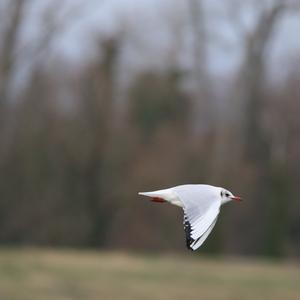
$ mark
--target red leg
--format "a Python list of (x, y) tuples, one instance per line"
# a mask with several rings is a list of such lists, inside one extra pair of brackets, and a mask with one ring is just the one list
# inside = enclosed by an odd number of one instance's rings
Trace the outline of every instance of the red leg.
[(162, 203), (166, 202), (163, 198), (157, 197), (153, 197), (152, 196), (151, 201), (159, 203)]

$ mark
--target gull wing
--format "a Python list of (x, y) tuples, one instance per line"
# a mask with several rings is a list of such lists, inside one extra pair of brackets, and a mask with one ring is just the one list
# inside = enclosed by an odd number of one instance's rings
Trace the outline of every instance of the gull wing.
[(185, 185), (172, 188), (172, 189), (177, 195), (183, 205), (184, 215), (184, 227), (186, 235), (186, 242), (188, 249), (195, 250), (201, 246), (212, 230), (216, 222), (220, 210), (221, 202), (217, 189), (207, 185)]

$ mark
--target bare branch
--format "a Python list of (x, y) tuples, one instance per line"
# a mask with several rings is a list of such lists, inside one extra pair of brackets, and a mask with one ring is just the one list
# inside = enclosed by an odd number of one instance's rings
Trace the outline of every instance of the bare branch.
[[(73, 21), (81, 15), (84, 10), (82, 8), (85, 3), (86, 2), (82, 2), (77, 5), (74, 5), (69, 8), (64, 7), (67, 2), (65, 1), (58, 0), (56, 1), (51, 1), (45, 8), (41, 18), (43, 21), (43, 32), (41, 35), (40, 39), (38, 39), (34, 45), (30, 44), (25, 45), (19, 52), (18, 55), (23, 57), (23, 59), (32, 63), (38, 61), (42, 58), (44, 53), (50, 48), (53, 41), (57, 36), (60, 33), (70, 25), (70, 20)], [(58, 11), (62, 12), (59, 15)]]

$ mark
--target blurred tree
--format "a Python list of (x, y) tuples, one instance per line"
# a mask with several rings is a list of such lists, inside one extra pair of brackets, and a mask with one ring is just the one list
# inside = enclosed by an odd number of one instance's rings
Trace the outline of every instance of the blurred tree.
[(249, 39), (246, 46), (245, 75), (244, 79), (246, 96), (245, 101), (245, 110), (247, 114), (245, 121), (245, 146), (244, 150), (248, 161), (259, 166), (260, 170), (257, 175), (256, 188), (256, 192), (253, 196), (261, 202), (265, 198), (266, 208), (266, 231), (263, 237), (263, 244), (267, 255), (282, 255), (282, 243), (283, 243), (281, 230), (283, 230), (285, 221), (285, 211), (282, 205), (282, 198), (287, 195), (286, 178), (282, 166), (278, 167), (277, 162), (272, 161), (270, 155), (272, 146), (266, 132), (262, 126), (262, 116), (264, 101), (262, 90), (263, 81), (265, 76), (264, 65), (264, 55), (266, 55), (267, 46), (271, 36), (274, 27), (285, 7), (284, 1), (277, 1), (274, 5), (260, 16), (256, 27)]
[(85, 163), (83, 179), (85, 180), (86, 196), (88, 205), (89, 215), (92, 225), (89, 240), (89, 244), (93, 246), (103, 245), (109, 222), (109, 199), (107, 199), (107, 194), (106, 183), (111, 179), (107, 178), (108, 174), (106, 167), (107, 156), (111, 150), (111, 136), (113, 127), (114, 111), (114, 72), (118, 58), (119, 42), (117, 39), (109, 39), (101, 43), (101, 48), (103, 52), (103, 57), (97, 58), (92, 67), (88, 70), (88, 74), (83, 83), (81, 105), (82, 111), (81, 111), (83, 119), (86, 124), (89, 136), (88, 141), (89, 155)]
[(189, 22), (191, 27), (192, 39), (192, 59), (193, 63), (192, 74), (192, 81), (194, 86), (193, 91), (193, 102), (194, 107), (192, 116), (196, 128), (195, 133), (210, 134), (215, 122), (212, 87), (212, 83), (208, 69), (208, 63), (207, 65), (209, 39), (207, 27), (207, 14), (203, 0), (189, 0), (187, 4), (189, 12)]
[(136, 125), (141, 131), (141, 135), (145, 141), (151, 142), (151, 137), (156, 134), (158, 130), (165, 126), (172, 126), (181, 132), (185, 130), (189, 109), (188, 101), (185, 95), (181, 92), (179, 87), (180, 81), (180, 72), (177, 70), (172, 70), (165, 74), (161, 75), (150, 73), (142, 74), (133, 87), (130, 94), (132, 113), (132, 118)]
[[(277, 199), (272, 198), (274, 192), (284, 195), (287, 189), (283, 187), (276, 187), (283, 178), (282, 185), (284, 185), (285, 180), (277, 171), (277, 167), (273, 166), (270, 156), (271, 147), (270, 140), (262, 124), (262, 119), (265, 101), (263, 94), (263, 89), (265, 82), (265, 61), (269, 43), (275, 26), (285, 8), (283, 1), (277, 1), (270, 7), (261, 6), (261, 11), (258, 12), (258, 19), (254, 29), (246, 36), (244, 61), (240, 71), (238, 82), (237, 92), (235, 96), (236, 101), (240, 103), (238, 107), (242, 108), (238, 116), (239, 121), (238, 130), (236, 139), (241, 141), (240, 155), (244, 156), (246, 164), (249, 164), (254, 171), (255, 177), (252, 198), (256, 200), (254, 206), (259, 204), (260, 210), (259, 221), (256, 222), (255, 230), (257, 230), (256, 236), (259, 237), (256, 251), (260, 252), (267, 248), (267, 254), (271, 254), (278, 255), (281, 248), (280, 234), (277, 224), (284, 219), (284, 216), (275, 212), (274, 207), (283, 213), (280, 203), (272, 204)], [(268, 229), (265, 232), (261, 230), (262, 226)], [(276, 176), (280, 175), (281, 179)]]
[(8, 90), (11, 86), (12, 72), (14, 67), (16, 48), (20, 26), (22, 24), (23, 12), (26, 2), (25, 0), (14, 0), (9, 3), (8, 11), (11, 15), (5, 18), (8, 24), (1, 24), (6, 29), (2, 38), (3, 43), (1, 43), (0, 52), (0, 113), (4, 111), (5, 102), (8, 96)]

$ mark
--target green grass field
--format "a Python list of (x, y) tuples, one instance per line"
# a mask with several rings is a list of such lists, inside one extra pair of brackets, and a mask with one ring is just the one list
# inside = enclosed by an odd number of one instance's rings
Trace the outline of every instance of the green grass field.
[(202, 257), (198, 254), (190, 253), (180, 256), (163, 254), (150, 256), (136, 255), (123, 253), (93, 252), (88, 251), (46, 250), (29, 249), (21, 250), (1, 249), (0, 254), (0, 300), (57, 300), (78, 299), (91, 300), (97, 299), (148, 300), (157, 299), (161, 300), (168, 299), (176, 300), (199, 299), (211, 300), (215, 299), (242, 300), (246, 299), (295, 300), (300, 299), (300, 265), (296, 263), (274, 263), (262, 261), (248, 261), (228, 259), (215, 259)]

